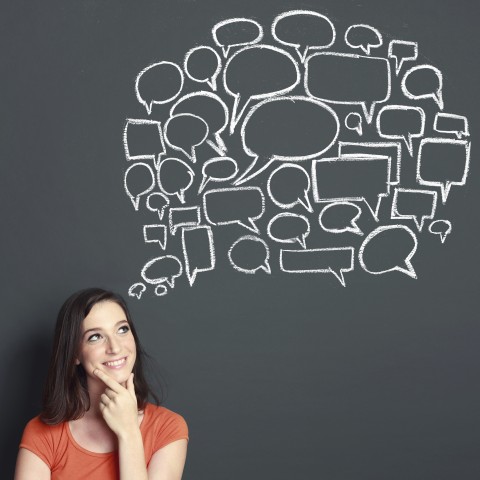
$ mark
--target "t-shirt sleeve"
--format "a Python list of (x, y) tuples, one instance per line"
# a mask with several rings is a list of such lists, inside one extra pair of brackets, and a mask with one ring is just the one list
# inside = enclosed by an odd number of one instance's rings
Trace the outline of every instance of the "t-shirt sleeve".
[(24, 448), (32, 452), (45, 462), (51, 470), (54, 462), (54, 450), (55, 452), (54, 438), (50, 430), (51, 428), (43, 423), (38, 417), (34, 417), (25, 427), (20, 444), (20, 448)]
[(186, 422), (182, 416), (169, 410), (165, 409), (165, 417), (163, 422), (159, 426), (153, 446), (153, 450), (154, 452), (167, 445), (175, 441), (183, 439), (189, 440), (188, 431), (188, 427)]

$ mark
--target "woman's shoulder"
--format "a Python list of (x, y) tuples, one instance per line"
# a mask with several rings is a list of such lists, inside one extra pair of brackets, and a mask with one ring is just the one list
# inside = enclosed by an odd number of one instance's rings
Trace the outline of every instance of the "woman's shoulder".
[(25, 427), (24, 432), (34, 435), (52, 435), (61, 434), (64, 427), (64, 423), (56, 424), (53, 425), (44, 423), (41, 419), (40, 414), (28, 421)]
[(147, 403), (144, 410), (144, 421), (148, 423), (165, 424), (185, 424), (186, 427), (186, 422), (183, 416), (163, 406), (156, 405), (151, 403)]

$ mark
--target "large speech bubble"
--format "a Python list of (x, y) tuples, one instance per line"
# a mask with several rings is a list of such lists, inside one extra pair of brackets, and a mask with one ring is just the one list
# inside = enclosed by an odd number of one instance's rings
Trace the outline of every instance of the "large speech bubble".
[(192, 184), (194, 177), (194, 173), (191, 167), (185, 162), (177, 158), (171, 157), (163, 160), (160, 164), (157, 174), (158, 185), (165, 194), (169, 196), (177, 196), (181, 203), (185, 203), (185, 192)]
[(425, 138), (421, 141), (418, 154), (416, 178), (418, 184), (428, 186), (440, 187), (441, 190), (442, 202), (446, 203), (451, 187), (455, 185), (460, 186), (465, 185), (468, 176), (470, 160), (470, 142), (463, 140), (459, 140), (440, 138)]
[(234, 269), (243, 273), (251, 274), (255, 274), (257, 271), (262, 270), (269, 274), (272, 272), (269, 264), (269, 258), (270, 254), (268, 246), (262, 238), (249, 235), (240, 237), (240, 238), (233, 243), (228, 252), (228, 257), (230, 262)]
[(216, 157), (208, 160), (203, 164), (202, 171), (202, 181), (197, 193), (201, 193), (209, 182), (224, 182), (234, 179), (238, 172), (237, 162), (233, 159), (229, 157)]
[(378, 30), (370, 25), (361, 24), (350, 25), (345, 34), (345, 41), (348, 46), (355, 49), (360, 48), (366, 55), (370, 55), (370, 50), (373, 48), (378, 48), (383, 44), (383, 40), (382, 36)]
[(232, 47), (256, 44), (262, 40), (263, 36), (263, 28), (257, 21), (246, 18), (232, 18), (220, 22), (215, 25), (212, 30), (213, 39), (217, 46), (221, 47), (225, 57), (227, 57)]
[(258, 100), (287, 93), (294, 89), (299, 83), (301, 78), (298, 65), (290, 53), (279, 48), (266, 45), (256, 45), (243, 48), (230, 57), (224, 69), (223, 78), (224, 87), (227, 93), (235, 98), (230, 125), (230, 134), (234, 131), (236, 125), (242, 116), (251, 100)]
[(205, 193), (203, 197), (203, 205), (205, 217), (210, 224), (215, 225), (223, 225), (238, 224), (256, 233), (260, 233), (254, 221), (258, 219), (263, 215), (265, 208), (265, 200), (262, 190), (258, 187), (242, 187), (240, 188), (230, 188), (210, 190)]
[[(363, 235), (362, 230), (358, 227), (357, 222), (363, 212), (360, 207), (354, 203), (345, 201), (329, 203), (319, 214), (319, 224), (324, 231), (337, 234), (350, 232), (359, 235)], [(338, 225), (340, 219), (341, 226)]]
[(146, 204), (148, 209), (153, 212), (157, 212), (160, 220), (162, 221), (165, 210), (170, 202), (168, 197), (162, 193), (158, 192), (155, 192), (150, 194), (147, 198)]
[(452, 133), (456, 135), (459, 140), (464, 136), (470, 136), (468, 119), (464, 116), (459, 115), (440, 112), (437, 112), (436, 116), (435, 116), (433, 129), (438, 132), (443, 133)]
[(185, 270), (190, 286), (192, 286), (198, 273), (210, 271), (215, 268), (215, 255), (212, 229), (208, 226), (198, 226), (194, 227), (182, 228), (182, 245), (185, 262)]
[(165, 150), (161, 122), (157, 121), (142, 119), (128, 119), (126, 123), (123, 136), (123, 140), (126, 157), (128, 161), (137, 160), (156, 160), (158, 155), (164, 154)]
[(435, 235), (439, 235), (442, 243), (446, 242), (445, 241), (447, 236), (451, 233), (452, 229), (452, 223), (448, 220), (439, 219), (434, 221), (430, 224), (428, 229), (430, 233)]
[(146, 109), (150, 116), (154, 104), (165, 104), (175, 99), (180, 93), (183, 88), (184, 80), (183, 70), (176, 64), (171, 62), (164, 61), (150, 65), (142, 70), (137, 76), (135, 84), (135, 90), (137, 99)]
[(334, 104), (361, 105), (367, 124), (372, 121), (376, 104), (386, 102), (391, 96), (391, 80), (390, 65), (387, 58), (364, 56), (350, 54), (327, 52), (321, 52), (314, 54), (307, 58), (304, 84), (307, 94), (317, 99)]
[(217, 88), (217, 78), (221, 70), (222, 65), (220, 56), (214, 49), (208, 46), (198, 46), (191, 49), (186, 53), (184, 61), (184, 68), (187, 75), (191, 80), (201, 83), (207, 83), (214, 92)]
[(174, 288), (175, 280), (177, 277), (181, 276), (183, 272), (183, 268), (182, 264), (178, 258), (172, 255), (166, 255), (164, 256), (154, 258), (147, 262), (142, 269), (141, 274), (144, 281), (150, 284), (155, 285), (167, 283), (172, 288)]
[(437, 205), (437, 191), (413, 189), (395, 188), (392, 202), (391, 215), (391, 219), (410, 219), (414, 221), (419, 231), (422, 231), (425, 220), (434, 218)]
[(327, 48), (334, 44), (336, 33), (333, 23), (325, 16), (314, 11), (304, 10), (294, 10), (280, 14), (274, 19), (271, 30), (274, 38), (281, 44), (294, 47), (297, 51), (303, 64), (309, 50), (317, 50)]
[(408, 99), (417, 100), (432, 98), (438, 106), (441, 111), (444, 107), (443, 96), (443, 75), (439, 69), (430, 65), (418, 65), (408, 69), (402, 80), (401, 85), (402, 92)]
[(394, 271), (398, 271), (416, 279), (417, 276), (412, 264), (411, 260), (415, 254), (418, 244), (417, 238), (413, 231), (408, 227), (404, 225), (385, 225), (377, 228), (368, 235), (363, 242), (359, 250), (358, 256), (361, 267), (368, 273), (376, 275)]
[(141, 196), (150, 192), (155, 186), (155, 177), (152, 168), (146, 163), (139, 162), (132, 165), (126, 170), (124, 178), (124, 187), (125, 191), (131, 200), (135, 210), (138, 210), (140, 199)]
[[(241, 135), (244, 151), (254, 159), (246, 171), (235, 181), (237, 185), (248, 181), (264, 171), (273, 162), (278, 160), (292, 162), (310, 160), (319, 156), (329, 149), (336, 141), (340, 127), (338, 117), (333, 109), (318, 100), (302, 96), (289, 96), (264, 100), (253, 107), (245, 118), (241, 128)], [(270, 126), (267, 132), (264, 128), (264, 124)]]
[(267, 226), (267, 235), (273, 240), (280, 243), (293, 243), (298, 242), (305, 250), (306, 246), (306, 238), (310, 232), (310, 224), (308, 220), (305, 216), (287, 212), (283, 212), (273, 217), (269, 222)]

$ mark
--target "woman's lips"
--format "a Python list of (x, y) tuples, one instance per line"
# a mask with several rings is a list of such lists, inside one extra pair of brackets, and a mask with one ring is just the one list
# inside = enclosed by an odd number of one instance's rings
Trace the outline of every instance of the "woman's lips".
[(111, 369), (119, 369), (123, 367), (126, 363), (127, 359), (127, 357), (124, 357), (119, 359), (106, 362), (103, 363), (104, 366)]

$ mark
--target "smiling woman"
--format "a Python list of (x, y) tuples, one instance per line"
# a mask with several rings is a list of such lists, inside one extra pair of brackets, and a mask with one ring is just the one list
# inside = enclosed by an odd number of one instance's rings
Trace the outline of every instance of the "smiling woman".
[(64, 303), (57, 318), (53, 349), (44, 393), (42, 413), (28, 423), (24, 431), (17, 460), (15, 480), (74, 479), (105, 480), (115, 479), (126, 480), (180, 480), (185, 462), (188, 437), (187, 425), (181, 416), (165, 408), (148, 402), (149, 395), (158, 403), (145, 378), (143, 370), (143, 352), (126, 303), (119, 295), (97, 288), (76, 292)]

